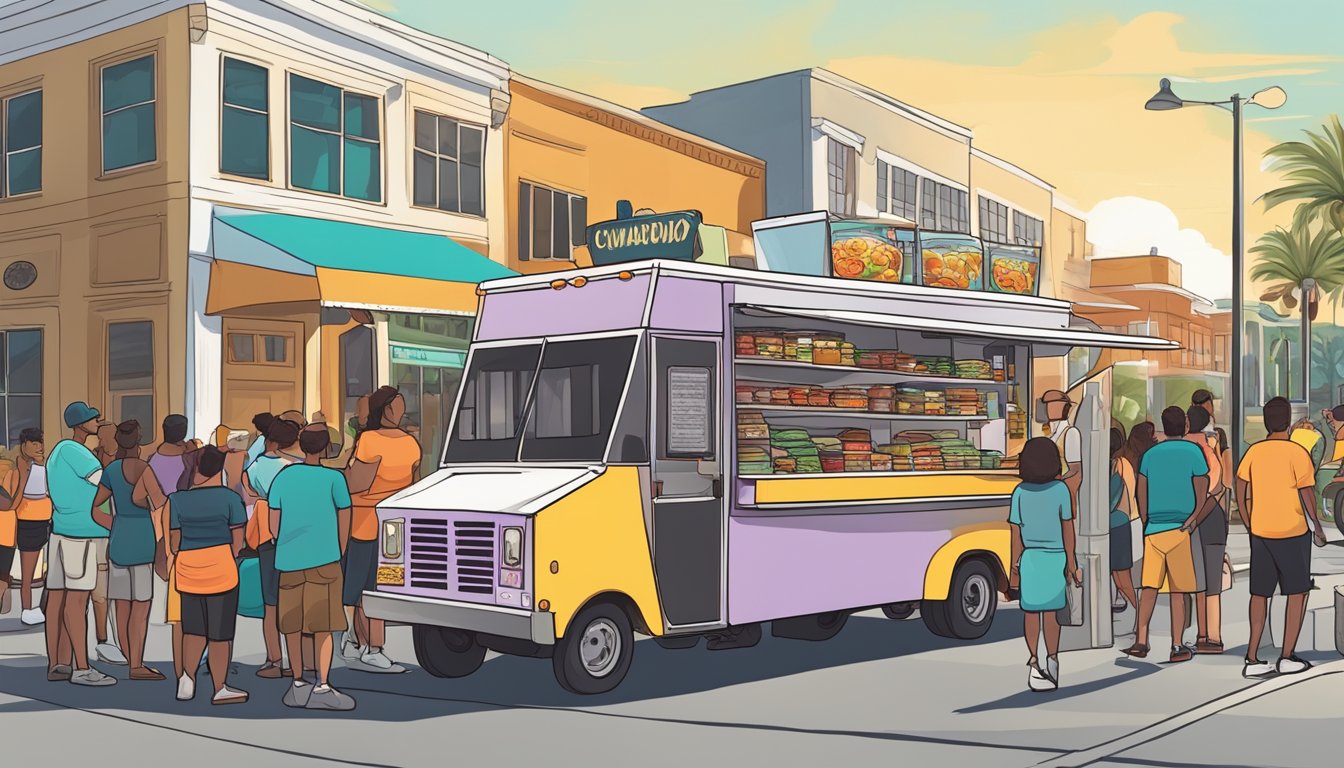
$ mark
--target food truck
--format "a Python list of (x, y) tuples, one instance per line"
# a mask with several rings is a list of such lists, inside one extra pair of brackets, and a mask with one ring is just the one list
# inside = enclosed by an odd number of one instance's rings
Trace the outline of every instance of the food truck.
[[(364, 593), (368, 615), (411, 625), (418, 662), (435, 676), (460, 677), (479, 669), (487, 651), (552, 659), (556, 680), (572, 693), (602, 693), (618, 686), (632, 662), (635, 633), (651, 636), (665, 648), (753, 646), (767, 624), (773, 636), (815, 641), (833, 637), (853, 612), (880, 607), (891, 619), (919, 615), (940, 636), (973, 640), (988, 631), (1006, 583), (1011, 540), (1006, 518), (1018, 457), (1038, 408), (1031, 388), (1033, 363), (1081, 347), (1168, 349), (1170, 342), (1081, 328), (1065, 302), (1035, 297), (1036, 268), (1014, 252), (1018, 275), (1002, 282), (1031, 292), (971, 290), (986, 279), (968, 244), (940, 234), (920, 253), (918, 232), (857, 230), (811, 214), (756, 223), (757, 270), (671, 258), (608, 263), (572, 271), (482, 283), (480, 315), (440, 469), (378, 506), (381, 540), (376, 590)], [(924, 271), (957, 285), (924, 285)]]

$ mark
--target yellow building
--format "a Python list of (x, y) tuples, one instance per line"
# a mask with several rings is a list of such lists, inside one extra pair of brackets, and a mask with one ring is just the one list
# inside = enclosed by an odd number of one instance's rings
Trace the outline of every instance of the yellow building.
[(765, 165), (763, 161), (657, 122), (637, 112), (586, 95), (514, 74), (510, 84), (505, 180), (510, 227), (509, 266), (519, 272), (532, 273), (592, 264), (585, 236), (587, 225), (615, 218), (618, 201), (629, 200), (636, 209), (664, 213), (698, 209), (705, 223), (727, 228), (730, 254), (750, 253), (751, 222), (764, 216)]

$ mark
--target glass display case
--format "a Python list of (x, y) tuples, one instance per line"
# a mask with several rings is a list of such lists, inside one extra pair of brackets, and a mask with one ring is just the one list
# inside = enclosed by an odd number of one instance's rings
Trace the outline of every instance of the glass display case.
[(1038, 277), (1042, 251), (1037, 247), (992, 244), (987, 244), (989, 259), (989, 286), (991, 291), (1027, 295), (1038, 295), (1039, 291)]
[(882, 224), (840, 221), (830, 224), (831, 274), (836, 277), (894, 283), (913, 283), (913, 258), (915, 251), (915, 231)]
[(967, 290), (983, 290), (984, 247), (978, 238), (956, 233), (921, 232), (919, 236), (922, 282), (923, 286)]

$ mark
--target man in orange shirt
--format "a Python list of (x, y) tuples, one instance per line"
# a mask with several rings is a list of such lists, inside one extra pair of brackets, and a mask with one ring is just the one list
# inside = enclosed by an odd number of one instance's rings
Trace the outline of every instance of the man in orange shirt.
[[(1243, 671), (1244, 677), (1257, 678), (1275, 674), (1296, 674), (1311, 668), (1311, 664), (1295, 656), (1295, 647), (1305, 615), (1307, 595), (1311, 589), (1310, 564), (1312, 537), (1307, 524), (1313, 526), (1315, 544), (1323, 547), (1326, 541), (1316, 510), (1314, 466), (1308, 450), (1289, 439), (1292, 409), (1286, 398), (1276, 397), (1264, 404), (1263, 415), (1268, 438), (1250, 446), (1237, 470), (1236, 487), (1238, 513), (1251, 534), (1250, 605), (1251, 634)], [(1276, 665), (1259, 660), (1258, 651), (1268, 611), (1268, 602), (1276, 588), (1287, 598), (1283, 647)]]

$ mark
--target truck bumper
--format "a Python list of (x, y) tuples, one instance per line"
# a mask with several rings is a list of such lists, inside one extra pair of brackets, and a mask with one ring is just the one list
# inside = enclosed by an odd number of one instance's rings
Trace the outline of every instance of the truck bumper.
[(363, 596), (363, 609), (369, 617), (404, 624), (420, 624), (451, 628), (530, 641), (542, 645), (555, 645), (554, 616), (551, 612), (542, 612), (372, 591), (364, 591)]

